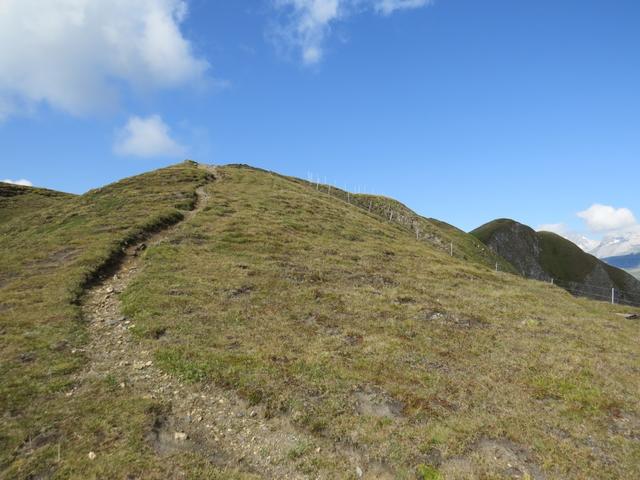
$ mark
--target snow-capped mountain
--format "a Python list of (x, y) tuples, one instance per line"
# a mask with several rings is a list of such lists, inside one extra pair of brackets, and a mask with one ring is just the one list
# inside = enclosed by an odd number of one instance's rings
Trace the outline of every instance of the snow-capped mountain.
[(615, 257), (632, 254), (640, 252), (640, 231), (632, 232), (607, 236), (595, 247), (589, 252), (599, 258)]
[(568, 234), (564, 237), (566, 238), (575, 244), (579, 247), (584, 251), (588, 253), (592, 253), (601, 243), (598, 241), (579, 234)]
[(562, 231), (558, 232), (560, 235), (574, 243), (584, 251), (593, 255), (599, 258), (606, 258), (623, 256), (633, 254), (640, 253), (640, 230), (629, 232), (612, 234), (604, 237), (601, 241), (595, 240), (581, 234)]

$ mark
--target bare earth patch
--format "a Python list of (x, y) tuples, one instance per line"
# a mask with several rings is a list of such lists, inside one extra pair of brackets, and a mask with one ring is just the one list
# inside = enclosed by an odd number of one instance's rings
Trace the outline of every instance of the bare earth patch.
[(354, 394), (356, 401), (356, 410), (361, 415), (391, 419), (398, 418), (402, 415), (403, 406), (402, 402), (396, 401), (383, 392), (363, 391), (359, 391)]
[(445, 461), (440, 467), (440, 471), (445, 479), (458, 480), (468, 480), (486, 478), (541, 480), (547, 479), (540, 469), (532, 460), (530, 452), (525, 448), (515, 443), (505, 439), (494, 440), (484, 439), (475, 443), (466, 455), (452, 458)]

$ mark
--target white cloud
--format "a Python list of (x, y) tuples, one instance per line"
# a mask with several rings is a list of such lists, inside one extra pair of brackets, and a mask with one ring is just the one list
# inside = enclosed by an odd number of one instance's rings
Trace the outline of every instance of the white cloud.
[(33, 186), (32, 182), (28, 180), (24, 179), (16, 180), (15, 181), (10, 179), (5, 179), (1, 182), (12, 184), (14, 185), (27, 186)]
[(390, 14), (397, 10), (417, 8), (427, 5), (431, 0), (379, 0), (375, 6), (376, 10), (386, 15)]
[(152, 115), (145, 118), (135, 116), (130, 117), (126, 125), (118, 132), (114, 150), (116, 154), (124, 156), (151, 157), (177, 157), (184, 156), (185, 152), (185, 148), (173, 139), (171, 137), (169, 128), (159, 115)]
[(383, 15), (388, 15), (398, 10), (418, 8), (429, 4), (431, 0), (273, 0), (275, 8), (284, 14), (284, 19), (281, 25), (276, 28), (275, 37), (280, 45), (288, 49), (293, 48), (299, 50), (302, 61), (307, 65), (316, 64), (322, 60), (324, 53), (324, 42), (329, 35), (333, 24), (354, 14), (367, 10), (371, 10)]
[(319, 62), (323, 55), (322, 45), (330, 30), (331, 23), (345, 15), (345, 0), (275, 0), (274, 4), (277, 9), (286, 12), (287, 18), (284, 23), (277, 31), (277, 38), (287, 47), (294, 47), (300, 49), (301, 58), (305, 64), (314, 64)]
[(123, 85), (138, 89), (155, 89), (176, 87), (203, 78), (208, 66), (207, 62), (194, 56), (191, 45), (180, 32), (180, 25), (187, 13), (186, 2), (181, 0), (0, 0), (0, 119), (31, 109), (41, 103), (74, 114), (85, 114), (116, 106)]
[(588, 228), (594, 232), (601, 232), (622, 229), (636, 225), (637, 221), (632, 211), (627, 208), (616, 208), (609, 206), (599, 204), (595, 204), (587, 209), (576, 214), (586, 222)]

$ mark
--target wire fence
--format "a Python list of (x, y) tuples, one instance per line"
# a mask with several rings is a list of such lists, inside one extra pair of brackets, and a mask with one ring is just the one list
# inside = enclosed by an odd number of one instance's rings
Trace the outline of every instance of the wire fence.
[(614, 287), (609, 287), (558, 280), (554, 280), (555, 284), (577, 296), (583, 296), (609, 302), (613, 304), (620, 304), (629, 306), (640, 307), (640, 292), (627, 290)]
[[(339, 198), (352, 205), (400, 226), (412, 231), (418, 241), (427, 242), (452, 256), (463, 260), (467, 259), (466, 255), (458, 253), (454, 246), (454, 242), (449, 239), (443, 239), (441, 235), (428, 226), (426, 219), (412, 212), (408, 208), (400, 209), (401, 204), (383, 196), (371, 194), (352, 193), (329, 184), (321, 183), (320, 178), (316, 180), (310, 175), (311, 179), (306, 182), (319, 192), (325, 193), (330, 196)], [(589, 298), (627, 306), (640, 307), (640, 291), (633, 291), (599, 285), (567, 281), (559, 279), (548, 278), (546, 280), (576, 296)], [(489, 248), (479, 243), (473, 246), (485, 254)], [(520, 275), (525, 278), (545, 281), (545, 279), (529, 276), (521, 272)], [(500, 270), (501, 264), (496, 262), (496, 271)]]

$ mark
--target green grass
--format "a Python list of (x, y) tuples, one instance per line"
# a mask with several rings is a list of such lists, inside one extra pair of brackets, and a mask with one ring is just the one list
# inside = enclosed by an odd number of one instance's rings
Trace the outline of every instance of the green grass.
[[(166, 478), (164, 467), (144, 442), (154, 402), (113, 389), (115, 378), (91, 381), (83, 394), (67, 395), (75, 385), (75, 375), (86, 367), (87, 357), (83, 350), (87, 337), (77, 304), (84, 285), (128, 243), (150, 231), (182, 219), (182, 210), (191, 208), (195, 198), (195, 187), (205, 183), (206, 173), (190, 162), (135, 177), (77, 196), (38, 189), (0, 185), (0, 379), (0, 478), (109, 478), (143, 475), (147, 478)], [(199, 458), (177, 459), (168, 470), (176, 472), (184, 468), (211, 473), (208, 463)], [(97, 460), (89, 461), (87, 454), (95, 449)]]
[(440, 480), (443, 478), (438, 471), (434, 468), (430, 466), (424, 465), (419, 465), (417, 469), (418, 475), (419, 480)]
[[(284, 416), (319, 442), (332, 442), (337, 450), (356, 451), (400, 478), (444, 479), (448, 462), (461, 457), (475, 462), (477, 444), (484, 439), (505, 440), (521, 446), (549, 478), (639, 478), (640, 450), (636, 432), (619, 428), (619, 418), (640, 422), (638, 353), (639, 325), (615, 315), (610, 305), (574, 298), (556, 287), (493, 271), (493, 257), (452, 226), (402, 213), (410, 222), (383, 219), (389, 199), (356, 196), (351, 205), (336, 191), (332, 196), (305, 182), (250, 168), (223, 167), (221, 179), (207, 185), (209, 206), (171, 232), (169, 240), (144, 250), (141, 270), (122, 296), (125, 313), (135, 324), (135, 337), (140, 349), (153, 352), (156, 366), (192, 385), (216, 383), (263, 407), (268, 417)], [(217, 470), (197, 453), (158, 458), (145, 441), (154, 413), (167, 405), (118, 388), (119, 377), (88, 380), (81, 393), (68, 396), (76, 375), (86, 364), (86, 333), (76, 305), (84, 284), (125, 244), (148, 230), (183, 217), (180, 209), (189, 208), (205, 173), (188, 163), (129, 179), (78, 197), (64, 195), (43, 199), (31, 193), (11, 196), (11, 214), (0, 200), (0, 215), (10, 215), (0, 225), (0, 301), (1, 369), (0, 477), (109, 478), (242, 478), (238, 473)], [(308, 458), (316, 443), (305, 440), (292, 446), (287, 458), (313, 476), (322, 468)], [(414, 220), (421, 231), (455, 238), (458, 256), (450, 257), (444, 240), (416, 239)], [(502, 478), (485, 464), (477, 467), (483, 478)], [(335, 472), (332, 478), (353, 478), (354, 472)], [(368, 395), (375, 399), (366, 409), (361, 404)], [(88, 451), (96, 451), (96, 460), (88, 460)], [(379, 204), (369, 212), (367, 200)]]
[(598, 261), (594, 256), (587, 254), (577, 246), (571, 242), (556, 234), (551, 232), (536, 232), (542, 248), (540, 260), (541, 266), (552, 277), (561, 280), (576, 282), (583, 282), (586, 278), (593, 270), (598, 263)]
[(45, 208), (49, 208), (57, 204), (61, 204), (73, 197), (73, 195), (44, 189), (14, 185), (0, 182), (0, 225), (15, 219), (23, 214), (30, 214), (38, 210)]
[[(191, 222), (180, 226), (172, 241), (147, 251), (144, 270), (124, 294), (125, 310), (140, 329), (141, 348), (153, 350), (161, 368), (189, 382), (211, 382), (235, 390), (250, 401), (261, 403), (274, 415), (287, 415), (301, 429), (362, 451), (393, 469), (399, 478), (412, 478), (424, 463), (424, 452), (436, 448), (445, 459), (467, 455), (479, 439), (507, 439), (525, 447), (551, 478), (632, 478), (640, 474), (640, 444), (632, 437), (613, 429), (614, 417), (620, 412), (633, 416), (639, 415), (637, 359), (638, 325), (615, 316), (608, 305), (574, 298), (550, 285), (492, 271), (481, 263), (454, 258), (430, 243), (416, 240), (414, 232), (301, 182), (246, 168), (226, 167), (223, 180), (210, 186), (211, 204)], [(373, 391), (401, 405), (399, 416), (390, 418), (358, 413), (357, 391)], [(156, 342), (148, 332), (166, 327), (165, 342)], [(437, 464), (422, 468), (428, 478), (438, 478)]]
[(422, 217), (397, 200), (385, 196), (365, 194), (352, 194), (332, 186), (321, 184), (315, 184), (302, 180), (290, 177), (282, 177), (293, 182), (311, 187), (318, 192), (347, 202), (386, 222), (396, 225), (413, 234), (420, 241), (427, 243), (440, 250), (452, 254), (456, 258), (485, 265), (494, 268), (497, 263), (501, 271), (516, 273), (512, 265), (504, 259), (493, 252), (475, 237), (451, 225), (437, 219)]

